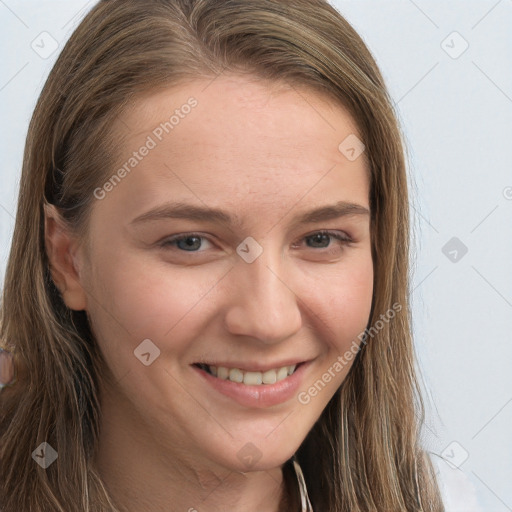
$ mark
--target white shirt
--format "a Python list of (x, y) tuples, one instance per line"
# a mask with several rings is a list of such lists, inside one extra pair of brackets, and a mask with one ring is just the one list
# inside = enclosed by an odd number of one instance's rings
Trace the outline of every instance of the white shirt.
[(454, 466), (445, 459), (440, 456), (435, 454), (431, 454), (431, 458), (437, 477), (439, 486), (446, 512), (484, 512), (478, 501), (475, 488), (465, 472), (461, 469)]

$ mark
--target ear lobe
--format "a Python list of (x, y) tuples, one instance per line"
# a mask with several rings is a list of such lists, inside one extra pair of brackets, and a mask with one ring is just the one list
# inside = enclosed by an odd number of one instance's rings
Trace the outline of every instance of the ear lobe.
[(75, 261), (75, 253), (79, 248), (78, 240), (71, 234), (64, 220), (55, 206), (47, 203), (44, 204), (45, 224), (45, 247), (49, 262), (51, 276), (55, 284), (59, 290), (65, 303), (69, 308), (77, 311), (86, 309), (87, 304), (85, 291), (80, 281), (80, 270)]

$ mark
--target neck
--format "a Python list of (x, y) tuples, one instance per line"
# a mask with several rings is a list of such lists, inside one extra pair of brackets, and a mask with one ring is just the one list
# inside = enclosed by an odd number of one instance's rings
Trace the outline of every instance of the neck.
[(269, 470), (243, 473), (219, 466), (206, 459), (198, 460), (184, 450), (174, 449), (164, 442), (160, 443), (158, 436), (140, 427), (146, 426), (140, 418), (128, 418), (117, 409), (115, 400), (103, 397), (99, 442), (94, 462), (97, 470), (118, 509), (123, 512), (139, 512), (143, 510), (150, 512), (219, 512), (227, 510), (231, 512), (279, 512), (287, 509), (289, 487), (284, 483), (282, 467)]

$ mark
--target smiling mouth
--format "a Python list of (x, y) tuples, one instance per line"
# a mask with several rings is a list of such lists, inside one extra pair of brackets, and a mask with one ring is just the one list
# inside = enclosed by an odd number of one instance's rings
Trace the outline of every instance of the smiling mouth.
[(193, 365), (219, 379), (253, 386), (256, 385), (270, 385), (283, 380), (292, 375), (303, 363), (268, 370), (264, 372), (256, 371), (245, 371), (238, 368), (229, 368), (221, 366), (215, 366), (202, 363), (197, 363)]

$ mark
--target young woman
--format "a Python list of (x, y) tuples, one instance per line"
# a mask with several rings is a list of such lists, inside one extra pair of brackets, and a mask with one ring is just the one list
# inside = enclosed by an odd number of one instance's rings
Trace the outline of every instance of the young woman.
[(74, 32), (50, 74), (34, 113), (27, 139), (15, 228), (3, 294), (0, 334), (5, 388), (1, 391), (1, 511), (192, 511), (439, 512), (444, 510), (431, 461), (418, 440), (424, 411), (415, 372), (408, 297), (408, 198), (402, 138), (383, 79), (368, 49), (346, 20), (324, 0), (111, 0), (98, 2)]

